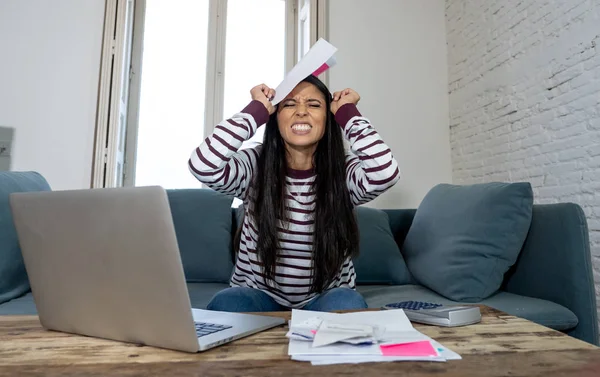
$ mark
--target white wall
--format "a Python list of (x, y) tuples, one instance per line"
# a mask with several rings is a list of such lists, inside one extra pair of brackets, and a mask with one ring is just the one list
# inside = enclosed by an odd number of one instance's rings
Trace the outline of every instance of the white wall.
[(104, 0), (66, 0), (56, 1), (34, 0), (1, 0), (0, 5), (0, 101), (0, 126), (15, 127), (11, 170), (35, 170), (44, 175), (54, 189), (85, 188), (90, 187), (94, 134), (100, 65), (104, 10)]
[(378, 0), (374, 1), (356, 0), (329, 0), (329, 41), (339, 49), (336, 55), (337, 65), (331, 69), (329, 87), (333, 91), (352, 86), (362, 97), (358, 108), (371, 122), (391, 149), (399, 163), (402, 175), (400, 181), (391, 189), (370, 204), (380, 208), (397, 208), (416, 207), (430, 188), (439, 183), (451, 181), (451, 161), (449, 141), (447, 58), (444, 0)]
[(450, 0), (448, 4), (448, 25), (451, 140), (454, 178), (458, 184), (495, 181), (530, 181), (533, 187), (536, 203), (575, 202), (582, 206), (587, 216), (592, 250), (592, 260), (600, 310), (600, 159), (600, 8), (597, 3), (583, 0), (564, 0), (549, 2), (543, 0), (470, 2)]

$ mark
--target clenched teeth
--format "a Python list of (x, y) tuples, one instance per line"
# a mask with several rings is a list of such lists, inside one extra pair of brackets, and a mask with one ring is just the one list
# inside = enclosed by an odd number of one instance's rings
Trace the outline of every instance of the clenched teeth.
[(302, 131), (307, 131), (311, 129), (312, 127), (308, 124), (294, 124), (292, 127), (293, 130)]

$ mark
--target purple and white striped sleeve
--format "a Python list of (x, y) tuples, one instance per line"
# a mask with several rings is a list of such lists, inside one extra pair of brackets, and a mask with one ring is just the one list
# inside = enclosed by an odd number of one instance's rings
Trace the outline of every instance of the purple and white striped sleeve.
[(219, 123), (214, 130), (192, 153), (188, 162), (190, 172), (200, 181), (216, 191), (239, 198), (243, 200), (250, 184), (258, 156), (257, 148), (239, 150), (243, 143), (254, 135), (258, 127), (267, 122), (269, 115), (267, 109), (260, 101), (252, 100), (243, 110), (232, 117)]
[(398, 164), (391, 151), (367, 119), (362, 116), (354, 104), (346, 104), (339, 108), (335, 115), (336, 121), (341, 127), (345, 138), (349, 141), (352, 153), (348, 153), (346, 157), (346, 175), (347, 185), (354, 205), (364, 204), (374, 199), (397, 183), (400, 177)]

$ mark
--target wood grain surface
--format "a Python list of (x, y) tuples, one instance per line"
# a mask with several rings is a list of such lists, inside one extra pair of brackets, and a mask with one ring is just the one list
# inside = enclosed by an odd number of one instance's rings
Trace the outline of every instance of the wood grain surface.
[[(508, 315), (490, 308), (482, 307), (482, 322), (472, 326), (449, 328), (414, 324), (415, 328), (461, 355), (464, 359), (442, 363), (434, 362), (399, 362), (313, 366), (309, 363), (291, 361), (287, 354), (286, 325), (250, 336), (202, 353), (193, 354), (44, 330), (35, 316), (0, 316), (0, 376), (42, 375), (47, 376), (61, 375), (94, 376), (106, 375), (129, 376), (167, 375), (172, 376), (313, 376), (317, 373), (326, 376), (374, 375), (449, 376), (557, 376), (600, 377), (600, 348), (523, 319)], [(268, 313), (289, 319), (290, 312)]]

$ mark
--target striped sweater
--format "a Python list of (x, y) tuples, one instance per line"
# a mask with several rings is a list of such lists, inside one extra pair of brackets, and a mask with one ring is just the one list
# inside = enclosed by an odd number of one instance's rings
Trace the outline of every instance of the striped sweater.
[[(278, 229), (279, 255), (275, 273), (275, 281), (267, 285), (256, 250), (258, 231), (256, 224), (248, 213), (254, 208), (248, 193), (261, 146), (241, 150), (242, 143), (252, 137), (259, 126), (267, 122), (269, 115), (264, 105), (257, 101), (252, 101), (239, 113), (217, 125), (214, 130), (192, 154), (188, 162), (191, 173), (199, 180), (216, 191), (238, 198), (244, 202), (245, 213), (236, 265), (230, 281), (231, 286), (240, 286), (260, 289), (270, 295), (277, 303), (289, 308), (300, 308), (316, 296), (309, 293), (311, 284), (312, 248), (315, 198), (312, 185), (315, 179), (314, 170), (304, 171), (289, 169), (286, 179), (286, 206), (289, 212), (289, 221), (280, 222), (282, 226)], [(373, 199), (395, 184), (400, 176), (398, 165), (389, 148), (382, 140), (366, 118), (362, 117), (355, 105), (347, 104), (339, 108), (335, 117), (351, 147), (346, 156), (347, 184), (353, 204), (360, 205)], [(328, 288), (345, 287), (354, 289), (356, 275), (350, 257), (340, 268), (336, 278)]]

